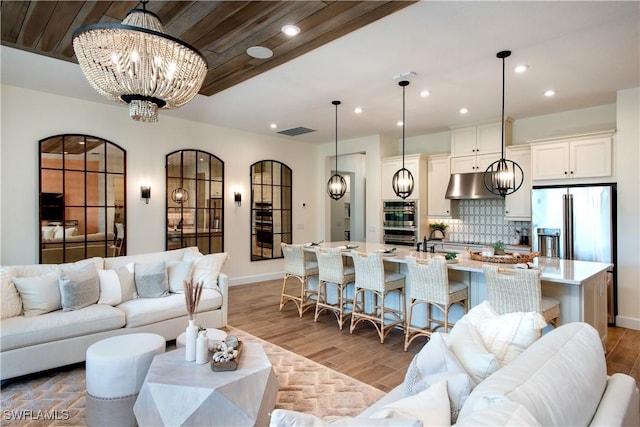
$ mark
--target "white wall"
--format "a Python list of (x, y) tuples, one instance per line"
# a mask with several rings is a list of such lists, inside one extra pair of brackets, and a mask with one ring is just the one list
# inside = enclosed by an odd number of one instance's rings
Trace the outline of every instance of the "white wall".
[[(127, 106), (98, 104), (4, 85), (2, 91), (0, 182), (0, 265), (38, 263), (38, 140), (53, 135), (71, 133), (95, 135), (120, 145), (127, 151), (127, 201), (128, 253), (133, 254), (165, 250), (165, 154), (178, 149), (200, 149), (216, 155), (225, 162), (225, 249), (231, 257), (224, 269), (234, 284), (270, 277), (281, 277), (282, 260), (250, 262), (250, 203), (249, 166), (258, 160), (277, 159), (293, 169), (293, 242), (307, 241), (317, 237), (318, 214), (312, 205), (302, 210), (300, 202), (317, 199), (321, 187), (312, 179), (303, 178), (317, 176), (315, 156), (309, 156), (310, 145), (303, 143), (286, 141), (279, 138), (267, 138), (247, 133), (169, 117), (160, 113), (160, 122), (152, 124), (129, 120)], [(140, 198), (139, 186), (143, 183), (151, 184), (151, 198), (148, 205)], [(243, 204), (238, 208), (233, 201), (233, 191), (242, 191)]]

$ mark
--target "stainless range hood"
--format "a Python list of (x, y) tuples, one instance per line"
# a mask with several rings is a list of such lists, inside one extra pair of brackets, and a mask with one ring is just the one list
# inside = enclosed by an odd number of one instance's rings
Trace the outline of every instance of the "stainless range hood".
[(472, 199), (499, 199), (502, 197), (488, 191), (484, 184), (484, 172), (478, 172), (474, 173), (469, 173), (451, 174), (445, 197), (447, 199), (463, 200)]

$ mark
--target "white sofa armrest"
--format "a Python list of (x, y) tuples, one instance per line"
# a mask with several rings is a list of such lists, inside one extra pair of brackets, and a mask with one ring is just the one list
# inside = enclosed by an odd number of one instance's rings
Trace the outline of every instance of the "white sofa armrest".
[(228, 281), (228, 277), (225, 273), (220, 273), (218, 277), (218, 286), (222, 295), (222, 306), (220, 307), (222, 316), (222, 324), (227, 326), (228, 312), (228, 292), (229, 286)]
[(620, 373), (616, 373), (608, 378), (605, 390), (597, 410), (589, 426), (636, 426), (640, 425), (639, 398), (639, 394), (636, 382), (633, 377)]

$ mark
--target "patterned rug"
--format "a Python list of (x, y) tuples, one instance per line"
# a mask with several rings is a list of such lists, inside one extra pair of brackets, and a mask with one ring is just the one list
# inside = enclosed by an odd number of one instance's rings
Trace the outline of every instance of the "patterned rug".
[[(276, 408), (288, 409), (313, 414), (328, 421), (340, 417), (355, 416), (383, 396), (384, 392), (308, 359), (234, 328), (230, 328), (230, 333), (236, 335), (243, 341), (254, 341), (262, 344), (278, 378), (280, 388), (277, 398)], [(0, 425), (5, 426), (85, 426), (85, 374), (84, 363), (10, 381), (2, 387)]]

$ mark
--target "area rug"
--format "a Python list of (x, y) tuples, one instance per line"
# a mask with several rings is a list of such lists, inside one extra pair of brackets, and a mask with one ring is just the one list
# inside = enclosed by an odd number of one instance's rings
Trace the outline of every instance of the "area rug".
[[(327, 421), (341, 417), (355, 416), (383, 396), (384, 392), (350, 377), (235, 328), (230, 328), (229, 332), (244, 341), (253, 341), (261, 343), (272, 364), (278, 379), (280, 388), (277, 398), (276, 408), (288, 409), (313, 414)], [(85, 426), (85, 374), (84, 363), (71, 367), (63, 368), (9, 382), (2, 387), (0, 425), (5, 426)]]

